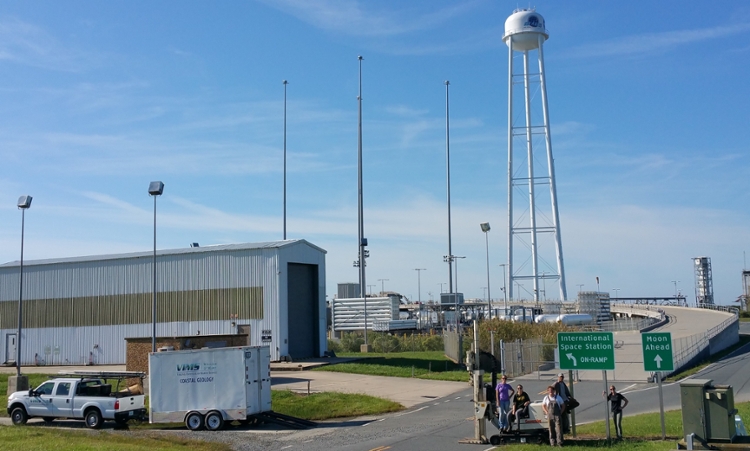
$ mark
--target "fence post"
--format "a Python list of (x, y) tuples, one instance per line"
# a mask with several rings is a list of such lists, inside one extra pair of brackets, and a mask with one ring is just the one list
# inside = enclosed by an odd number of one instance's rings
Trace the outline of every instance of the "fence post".
[(501, 370), (502, 374), (506, 374), (505, 359), (505, 351), (504, 340), (500, 339), (500, 356)]

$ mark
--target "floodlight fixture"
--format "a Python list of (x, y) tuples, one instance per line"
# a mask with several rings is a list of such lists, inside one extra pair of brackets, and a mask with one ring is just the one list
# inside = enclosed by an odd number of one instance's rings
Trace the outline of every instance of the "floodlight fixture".
[(160, 181), (152, 181), (149, 185), (148, 191), (150, 195), (154, 196), (163, 195), (164, 185), (165, 184)]
[(32, 201), (32, 196), (26, 195), (24, 195), (19, 197), (17, 205), (19, 209), (26, 209), (30, 208)]
[(483, 232), (487, 232), (490, 231), (490, 224), (487, 222), (480, 224), (481, 229)]

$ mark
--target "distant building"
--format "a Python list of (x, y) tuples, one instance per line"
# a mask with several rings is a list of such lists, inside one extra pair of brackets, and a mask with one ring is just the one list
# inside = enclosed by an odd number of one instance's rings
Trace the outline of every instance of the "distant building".
[(354, 298), (361, 297), (360, 292), (359, 283), (338, 283), (337, 298)]

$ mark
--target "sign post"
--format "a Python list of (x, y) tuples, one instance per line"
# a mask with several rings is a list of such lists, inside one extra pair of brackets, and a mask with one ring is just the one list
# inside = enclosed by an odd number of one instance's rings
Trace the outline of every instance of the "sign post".
[(663, 441), (666, 437), (663, 401), (662, 382), (661, 372), (674, 372), (674, 366), (671, 333), (667, 332), (660, 332), (656, 333), (641, 333), (644, 365), (644, 370), (648, 372), (654, 372), (656, 378), (658, 382), (658, 387), (660, 406), (660, 411), (662, 435)]
[[(613, 332), (558, 332), (558, 346), (560, 369), (577, 370), (602, 370), (605, 396), (607, 392), (607, 385), (606, 370), (615, 370), (614, 341)], [(608, 443), (611, 438), (610, 430), (608, 402), (605, 402), (606, 432)]]

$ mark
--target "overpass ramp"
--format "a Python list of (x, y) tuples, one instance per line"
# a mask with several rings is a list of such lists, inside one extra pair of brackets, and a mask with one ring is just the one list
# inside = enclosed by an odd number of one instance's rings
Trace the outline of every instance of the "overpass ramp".
[[(662, 316), (663, 320), (648, 329), (652, 332), (671, 332), (674, 362), (676, 369), (699, 363), (709, 357), (710, 355), (734, 344), (739, 340), (739, 322), (736, 314), (725, 310), (668, 306), (624, 305), (612, 305), (612, 312), (631, 313), (635, 316)], [(644, 370), (641, 339), (641, 331), (614, 331), (616, 366), (614, 371), (607, 371), (607, 381), (646, 382), (652, 374)], [(578, 371), (578, 377), (582, 380), (602, 380), (602, 371)]]

